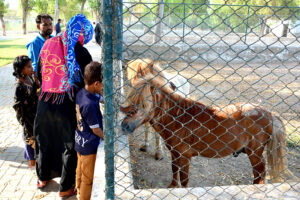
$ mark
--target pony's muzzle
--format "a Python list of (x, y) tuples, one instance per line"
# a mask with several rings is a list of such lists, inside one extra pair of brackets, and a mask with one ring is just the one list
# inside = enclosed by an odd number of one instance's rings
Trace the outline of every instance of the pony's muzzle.
[(133, 122), (128, 122), (124, 120), (121, 125), (122, 130), (123, 132), (128, 134), (133, 133), (137, 126), (137, 124)]

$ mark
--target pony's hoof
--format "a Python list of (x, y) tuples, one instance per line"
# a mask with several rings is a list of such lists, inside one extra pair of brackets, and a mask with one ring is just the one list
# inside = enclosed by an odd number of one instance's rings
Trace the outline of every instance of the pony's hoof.
[(144, 152), (148, 152), (147, 151), (148, 146), (147, 145), (143, 145), (145, 146), (140, 147), (140, 151)]
[(155, 155), (155, 159), (158, 160), (162, 160), (163, 158), (163, 157), (160, 153), (156, 153)]
[(170, 188), (177, 188), (179, 186), (176, 184), (172, 183), (167, 187)]

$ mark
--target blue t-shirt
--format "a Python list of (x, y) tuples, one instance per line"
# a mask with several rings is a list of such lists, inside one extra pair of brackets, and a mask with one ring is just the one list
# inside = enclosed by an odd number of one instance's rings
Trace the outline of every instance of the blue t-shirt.
[[(42, 48), (46, 40), (41, 34), (38, 34), (34, 40), (30, 42), (26, 45), (26, 48), (28, 52), (28, 56), (32, 61), (33, 70), (36, 71), (38, 63), (39, 55)], [(54, 36), (50, 35), (50, 39), (51, 38)]]
[(76, 97), (76, 106), (77, 126), (75, 136), (75, 149), (79, 154), (84, 155), (96, 154), (98, 146), (100, 142), (100, 138), (92, 132), (92, 128), (100, 128), (103, 130), (102, 114), (101, 114), (99, 102), (99, 96), (90, 93), (83, 87), (78, 93)]
[(57, 22), (55, 26), (56, 34), (56, 35), (60, 33), (61, 31), (60, 23)]

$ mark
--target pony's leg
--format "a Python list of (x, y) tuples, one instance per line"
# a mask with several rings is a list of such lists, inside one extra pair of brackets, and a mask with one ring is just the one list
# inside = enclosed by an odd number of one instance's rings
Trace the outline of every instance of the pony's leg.
[(265, 182), (265, 174), (266, 176), (265, 167), (265, 160), (263, 156), (263, 152), (264, 148), (263, 144), (257, 141), (253, 142), (257, 144), (253, 145), (248, 145), (248, 148), (245, 149), (248, 156), (253, 169), (253, 171), (254, 179), (253, 184), (264, 184)]
[(159, 137), (158, 133), (155, 132), (156, 148), (155, 158), (156, 160), (160, 160), (163, 159), (162, 152), (162, 147), (161, 143), (162, 144), (160, 136)]
[(172, 161), (172, 168), (173, 178), (171, 184), (167, 187), (170, 188), (174, 188), (178, 187), (178, 177), (179, 167), (177, 161), (179, 157), (180, 154), (175, 151), (171, 151)]
[(145, 126), (145, 137), (144, 144), (141, 148), (140, 146), (140, 151), (147, 152), (147, 149), (149, 145), (148, 137), (149, 135), (149, 127), (150, 129), (149, 123), (147, 123), (143, 126)]
[(178, 161), (178, 165), (179, 165), (181, 169), (180, 170), (180, 178), (181, 186), (184, 187), (188, 187), (189, 177), (189, 170), (190, 162), (190, 158), (184, 157), (185, 156), (181, 157)]

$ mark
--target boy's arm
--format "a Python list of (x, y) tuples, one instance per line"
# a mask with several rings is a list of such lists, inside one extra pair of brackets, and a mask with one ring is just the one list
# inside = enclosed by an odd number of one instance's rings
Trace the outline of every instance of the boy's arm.
[(81, 112), (81, 115), (84, 120), (85, 118), (85, 120), (88, 125), (92, 130), (94, 134), (101, 138), (103, 138), (104, 137), (103, 132), (101, 128), (102, 118), (99, 118), (101, 115), (99, 108), (100, 107), (95, 105), (97, 104), (87, 104), (89, 105), (85, 105)]
[(94, 134), (103, 139), (104, 135), (103, 136), (103, 132), (101, 128), (93, 128), (92, 130)]

